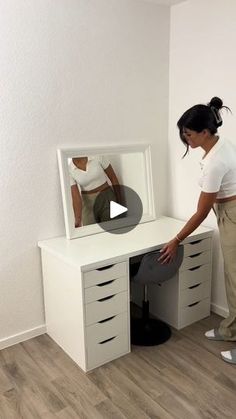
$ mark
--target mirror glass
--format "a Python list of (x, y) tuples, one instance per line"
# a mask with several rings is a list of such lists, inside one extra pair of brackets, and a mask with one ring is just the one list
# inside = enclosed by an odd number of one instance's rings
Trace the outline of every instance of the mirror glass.
[(118, 147), (114, 146), (82, 148), (58, 148), (58, 158), (65, 220), (66, 236), (70, 239), (98, 233), (122, 228), (137, 224), (137, 218), (139, 223), (155, 220), (152, 180), (151, 159), (150, 145), (145, 144)]

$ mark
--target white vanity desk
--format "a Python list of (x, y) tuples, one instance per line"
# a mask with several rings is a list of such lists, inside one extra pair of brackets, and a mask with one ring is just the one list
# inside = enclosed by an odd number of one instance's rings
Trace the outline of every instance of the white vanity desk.
[[(46, 322), (47, 332), (85, 372), (125, 354), (130, 351), (129, 314), (129, 259), (134, 256), (152, 251), (161, 247), (178, 233), (185, 223), (165, 216), (157, 220), (139, 225), (129, 233), (119, 234), (103, 233), (71, 240), (61, 237), (38, 242), (42, 255), (43, 278)], [(200, 227), (184, 241), (184, 259), (177, 276), (166, 282), (160, 287), (155, 285), (152, 291), (152, 298), (150, 302), (150, 311), (174, 327), (179, 329), (209, 315), (210, 311), (210, 302), (212, 230), (204, 227)]]

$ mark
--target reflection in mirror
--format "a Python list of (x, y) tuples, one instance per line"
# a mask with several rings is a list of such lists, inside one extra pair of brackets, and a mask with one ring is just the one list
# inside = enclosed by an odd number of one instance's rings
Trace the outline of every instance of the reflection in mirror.
[[(105, 230), (119, 229), (125, 226), (135, 224), (137, 210), (137, 202), (129, 192), (129, 188), (136, 193), (143, 209), (143, 215), (139, 217), (140, 223), (155, 220), (155, 215), (152, 184), (152, 178), (150, 146), (146, 144), (138, 144), (121, 147), (117, 146), (82, 148), (62, 148), (58, 150), (58, 156), (65, 222), (67, 239), (103, 232), (101, 225), (106, 223)], [(111, 201), (123, 207), (127, 207), (127, 211), (116, 217), (111, 222)]]
[[(112, 201), (124, 206), (126, 205), (121, 195), (121, 186), (108, 156), (100, 155), (95, 155), (93, 156), (81, 156), (68, 159), (68, 163), (70, 178), (71, 193), (75, 220), (75, 228), (96, 223), (110, 221), (110, 202)], [(100, 193), (99, 205), (95, 205), (96, 199)]]

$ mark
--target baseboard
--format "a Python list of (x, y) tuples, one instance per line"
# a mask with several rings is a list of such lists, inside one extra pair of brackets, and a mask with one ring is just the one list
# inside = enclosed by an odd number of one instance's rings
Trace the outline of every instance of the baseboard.
[(46, 333), (46, 325), (42, 325), (35, 328), (19, 333), (15, 335), (10, 336), (6, 338), (0, 339), (0, 350), (8, 347), (35, 337), (40, 335)]
[[(46, 333), (46, 325), (42, 325), (37, 327), (8, 337), (3, 339), (0, 339), (0, 350), (16, 344)], [(213, 303), (211, 303), (211, 311), (225, 318), (228, 316), (228, 310), (223, 307), (217, 305)]]
[(223, 307), (220, 306), (213, 303), (211, 303), (211, 311), (225, 318), (228, 317), (229, 313), (228, 310)]

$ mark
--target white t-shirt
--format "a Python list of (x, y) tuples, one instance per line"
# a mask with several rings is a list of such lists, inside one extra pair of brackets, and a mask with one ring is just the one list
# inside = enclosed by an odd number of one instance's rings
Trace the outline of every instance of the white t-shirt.
[(82, 170), (76, 167), (72, 160), (69, 166), (70, 182), (71, 186), (74, 185), (78, 185), (81, 191), (87, 191), (92, 190), (100, 186), (108, 180), (104, 171), (110, 164), (109, 160), (103, 156), (93, 156), (88, 158), (87, 164), (86, 166), (86, 170)]
[(217, 143), (213, 146), (206, 156), (206, 157), (201, 160), (200, 164), (202, 171), (202, 175), (199, 180), (199, 184), (203, 192), (211, 193), (218, 192), (217, 197), (219, 199), (229, 197), (236, 195), (236, 146), (229, 141), (222, 139), (218, 139)]

